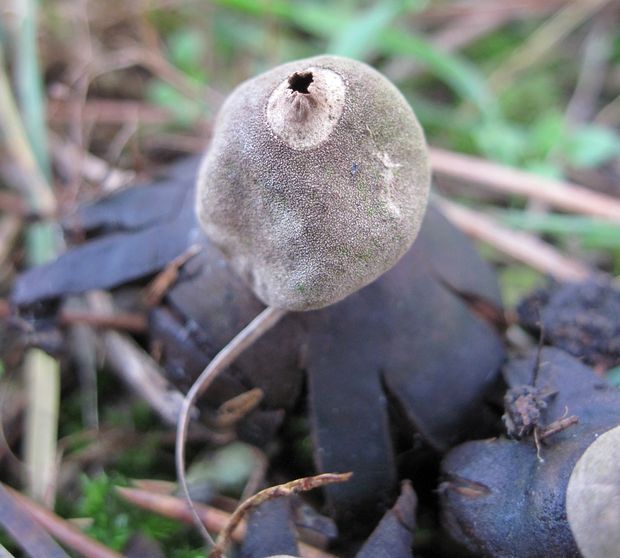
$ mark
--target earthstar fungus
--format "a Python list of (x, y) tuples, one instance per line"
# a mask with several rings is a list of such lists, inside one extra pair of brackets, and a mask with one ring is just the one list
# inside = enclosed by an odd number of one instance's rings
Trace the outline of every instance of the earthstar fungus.
[(365, 286), (392, 267), (409, 249), (419, 230), (427, 206), (430, 180), (427, 151), (423, 132), (406, 100), (386, 78), (365, 64), (340, 57), (322, 56), (285, 64), (241, 84), (229, 95), (217, 118), (213, 139), (198, 175), (196, 209), (198, 221), (208, 236), (267, 308), (211, 361), (186, 394), (177, 426), (176, 466), (180, 484), (195, 520), (207, 542), (214, 546), (191, 501), (185, 477), (185, 442), (193, 404), (221, 371), (230, 365), (239, 354), (279, 320), (285, 312), (319, 309), (337, 302)]

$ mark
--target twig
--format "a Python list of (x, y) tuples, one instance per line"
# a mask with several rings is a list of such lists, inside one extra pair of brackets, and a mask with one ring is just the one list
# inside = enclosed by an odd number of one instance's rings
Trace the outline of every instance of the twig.
[(22, 503), (15, 498), (9, 488), (0, 483), (0, 525), (3, 531), (8, 533), (26, 554), (31, 557), (38, 556), (49, 558), (68, 558), (68, 556), (55, 540), (37, 522)]
[(289, 496), (330, 484), (349, 481), (353, 473), (338, 474), (328, 473), (315, 476), (302, 478), (291, 481), (287, 483), (267, 488), (261, 491), (244, 501), (239, 505), (231, 516), (226, 526), (221, 531), (218, 537), (216, 545), (210, 555), (210, 558), (223, 558), (225, 549), (229, 544), (232, 537), (232, 534), (246, 514), (253, 508), (267, 501), (278, 497)]
[(576, 415), (571, 415), (557, 420), (546, 426), (544, 428), (538, 429), (538, 435), (537, 437), (538, 441), (542, 441), (551, 436), (579, 423), (579, 419)]
[(144, 299), (148, 307), (153, 307), (157, 305), (171, 286), (175, 283), (178, 278), (180, 269), (191, 259), (201, 251), (202, 247), (198, 244), (193, 244), (181, 254), (168, 263), (164, 269), (146, 286)]
[(112, 314), (107, 314), (85, 310), (65, 309), (61, 311), (58, 321), (63, 326), (82, 324), (105, 329), (110, 329), (121, 330), (132, 333), (144, 333), (147, 328), (147, 320), (145, 316), (137, 313), (119, 312)]
[(37, 522), (56, 538), (72, 549), (78, 552), (87, 558), (123, 558), (122, 555), (108, 548), (86, 535), (73, 525), (55, 514), (35, 503), (18, 492), (8, 487), (4, 488), (28, 511)]
[(123, 380), (151, 406), (151, 408), (168, 424), (175, 426), (182, 408), (183, 395), (178, 391), (165, 379), (163, 371), (156, 364), (131, 338), (113, 331), (103, 333), (103, 338), (107, 362), (116, 373)]
[(592, 275), (592, 271), (582, 264), (569, 258), (558, 251), (552, 246), (532, 235), (526, 233), (513, 231), (498, 224), (491, 218), (481, 213), (449, 201), (443, 198), (436, 197), (436, 201), (446, 217), (467, 234), (477, 239), (487, 243), (513, 258), (523, 262), (543, 273), (548, 274), (560, 281), (577, 281), (582, 280)]
[(430, 148), (431, 166), (436, 174), (447, 176), (462, 182), (472, 182), (496, 191), (521, 195), (546, 202), (560, 209), (571, 212), (605, 218), (616, 223), (620, 223), (620, 201), (609, 196), (591, 191), (576, 184), (546, 178), (486, 160), (437, 148)]
[[(195, 520), (186, 503), (183, 499), (150, 491), (132, 488), (118, 487), (115, 489), (123, 499), (139, 507), (170, 518), (190, 524)], [(197, 503), (195, 509), (203, 524), (211, 531), (220, 533), (229, 522), (231, 515), (223, 511), (213, 507)], [(301, 541), (299, 545), (302, 558), (336, 558), (335, 556)], [(247, 525), (242, 519), (232, 533), (232, 539), (237, 542), (241, 542), (245, 538)]]
[[(112, 331), (106, 331), (103, 335), (103, 342), (107, 360), (113, 370), (158, 413), (165, 422), (175, 426), (181, 412), (183, 395), (167, 382), (162, 371), (149, 355), (144, 352), (133, 340), (122, 334)], [(91, 307), (99, 313), (110, 312), (112, 308), (108, 294), (100, 292), (95, 292), (87, 294), (87, 299)]]
[(185, 445), (190, 419), (190, 412), (197, 398), (204, 392), (217, 376), (231, 364), (245, 350), (270, 329), (287, 313), (283, 310), (267, 307), (220, 351), (200, 375), (186, 394), (178, 420), (175, 457), (177, 477), (184, 496), (191, 511), (196, 525), (199, 529), (205, 540), (210, 546), (214, 546), (214, 542), (197, 513), (190, 495), (185, 474)]

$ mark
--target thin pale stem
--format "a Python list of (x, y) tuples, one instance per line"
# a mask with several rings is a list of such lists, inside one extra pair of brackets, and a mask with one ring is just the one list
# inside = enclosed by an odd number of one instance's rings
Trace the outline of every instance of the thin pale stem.
[(207, 543), (211, 548), (215, 546), (215, 542), (204, 525), (195, 507), (189, 491), (185, 474), (185, 443), (189, 426), (191, 411), (198, 397), (204, 393), (218, 375), (235, 361), (237, 357), (277, 323), (287, 312), (283, 310), (267, 307), (220, 351), (199, 376), (186, 395), (183, 403), (177, 425), (175, 458), (177, 477), (184, 497), (192, 514), (193, 520)]

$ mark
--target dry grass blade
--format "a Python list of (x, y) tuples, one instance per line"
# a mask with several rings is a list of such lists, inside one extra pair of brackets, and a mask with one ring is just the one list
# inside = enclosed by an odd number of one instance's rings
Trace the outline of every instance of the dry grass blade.
[[(153, 512), (185, 523), (192, 524), (194, 520), (193, 516), (185, 501), (176, 497), (133, 488), (117, 487), (118, 494), (127, 501), (139, 507)], [(195, 504), (195, 509), (203, 524), (211, 531), (220, 532), (229, 522), (231, 515), (221, 510), (202, 504)], [(301, 542), (299, 545), (301, 558), (336, 558), (335, 556), (310, 545)], [(246, 524), (243, 519), (232, 532), (231, 537), (236, 542), (242, 542), (246, 533)]]
[(561, 210), (604, 218), (620, 224), (620, 200), (594, 192), (576, 184), (546, 178), (475, 157), (456, 153), (437, 148), (430, 148), (431, 166), (435, 174), (443, 175), (462, 182), (472, 182), (496, 191), (520, 195), (545, 202)]
[(30, 557), (63, 558), (69, 557), (62, 549), (35, 520), (27, 508), (21, 501), (14, 497), (4, 485), (0, 484), (0, 525), (24, 551)]
[(26, 418), (25, 457), (29, 480), (28, 487), (29, 493), (36, 499), (52, 508), (55, 498), (55, 489), (57, 473), (57, 450), (58, 419), (60, 399), (60, 376), (57, 362), (51, 357), (39, 349), (32, 349), (27, 352), (24, 366), (27, 380), (29, 401)]
[(0, 545), (0, 558), (15, 558), (13, 554), (11, 554), (1, 543)]
[(521, 261), (543, 273), (548, 274), (560, 281), (578, 281), (586, 279), (594, 272), (579, 262), (573, 260), (562, 254), (552, 246), (532, 235), (526, 233), (513, 231), (500, 225), (489, 217), (479, 212), (459, 205), (442, 198), (436, 197), (436, 201), (446, 217), (467, 234), (492, 246), (515, 259)]
[(236, 396), (225, 402), (218, 408), (215, 423), (218, 428), (229, 428), (245, 417), (256, 408), (264, 398), (264, 393), (262, 389), (258, 388), (254, 388)]
[(59, 323), (65, 326), (72, 325), (87, 325), (99, 328), (121, 330), (133, 333), (144, 333), (147, 329), (147, 320), (145, 316), (137, 313), (117, 312), (113, 314), (101, 314), (96, 312), (68, 309), (64, 308), (59, 315)]
[[(139, 507), (169, 518), (189, 524), (193, 524), (193, 518), (187, 504), (183, 499), (151, 490), (146, 490), (138, 488), (116, 487), (118, 494), (127, 501)], [(196, 503), (195, 508), (202, 522), (210, 531), (219, 532), (226, 526), (230, 516), (227, 512), (202, 504)], [(240, 524), (234, 534), (235, 540), (242, 540), (245, 535), (245, 524)]]
[(184, 496), (188, 504), (195, 522), (205, 540), (210, 546), (214, 546), (215, 543), (202, 522), (196, 511), (190, 495), (185, 474), (185, 441), (187, 437), (190, 419), (190, 412), (199, 396), (204, 392), (216, 377), (232, 363), (245, 350), (270, 329), (287, 313), (283, 310), (267, 307), (218, 353), (196, 380), (186, 395), (177, 424), (176, 448), (175, 457), (177, 477)]
[[(122, 558), (122, 555), (108, 548), (86, 535), (73, 525), (55, 514), (35, 503), (19, 493), (7, 487), (6, 489), (13, 497), (42, 527), (68, 547), (87, 558)], [(39, 554), (37, 558), (45, 556), (45, 558), (51, 555), (45, 554)], [(67, 556), (64, 553), (57, 556)]]
[(231, 516), (226, 526), (220, 533), (215, 547), (210, 555), (211, 558), (223, 558), (225, 549), (230, 543), (232, 534), (246, 514), (253, 508), (269, 500), (280, 497), (289, 496), (330, 484), (348, 481), (352, 477), (352, 472), (340, 474), (328, 473), (294, 480), (287, 483), (267, 488), (250, 497), (240, 504)]
[[(113, 370), (137, 393), (170, 425), (176, 425), (181, 411), (183, 395), (167, 382), (163, 373), (153, 359), (130, 338), (115, 331), (105, 331), (103, 335), (103, 342), (107, 360)], [(109, 295), (102, 292), (91, 292), (87, 297), (89, 304), (97, 314), (111, 314), (113, 309)]]
[[(25, 365), (30, 401), (28, 406), (25, 441), (29, 491), (33, 496), (42, 501), (52, 502), (54, 497), (53, 490), (57, 466), (56, 446), (58, 409), (60, 397), (60, 370), (57, 362), (40, 351), (30, 350), (26, 357)], [(2, 172), (3, 178), (22, 193), (31, 211), (43, 215), (53, 215), (56, 210), (56, 202), (53, 192), (36, 159), (23, 126), (5, 69), (4, 52), (0, 43), (0, 150), (9, 156), (17, 172)], [(30, 227), (28, 239), (28, 256), (31, 263), (42, 263), (54, 255), (53, 230), (44, 224)], [(20, 28), (19, 48), (16, 52), (20, 64), (36, 65), (36, 44), (34, 26), (35, 3), (28, 3), (23, 5), (27, 19)], [(28, 87), (22, 82), (22, 92), (28, 90), (31, 95), (25, 111), (39, 113), (38, 83), (27, 83)], [(38, 124), (37, 138), (45, 137), (44, 126), (34, 118), (30, 120), (31, 128)], [(25, 76), (35, 79), (30, 71)], [(18, 67), (19, 72), (26, 69)]]

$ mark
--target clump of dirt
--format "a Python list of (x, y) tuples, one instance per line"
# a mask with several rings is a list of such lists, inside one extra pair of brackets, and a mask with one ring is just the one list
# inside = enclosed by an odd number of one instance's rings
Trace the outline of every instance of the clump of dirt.
[(608, 278), (598, 277), (580, 283), (554, 284), (527, 297), (520, 303), (517, 310), (520, 323), (529, 330), (543, 336), (544, 342), (564, 350), (601, 372), (620, 365), (620, 291)]

